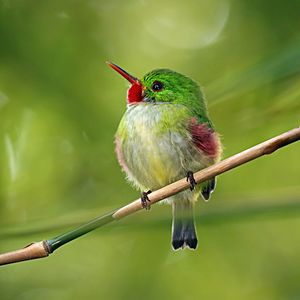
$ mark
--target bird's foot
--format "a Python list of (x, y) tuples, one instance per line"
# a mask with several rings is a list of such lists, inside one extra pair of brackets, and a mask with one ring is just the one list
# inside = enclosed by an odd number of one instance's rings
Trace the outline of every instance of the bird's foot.
[(150, 210), (150, 201), (148, 197), (148, 196), (152, 191), (150, 190), (146, 192), (142, 192), (141, 197), (141, 203), (142, 207), (146, 209), (146, 210)]
[(193, 191), (195, 187), (197, 184), (197, 183), (194, 178), (193, 173), (192, 171), (188, 171), (187, 174), (186, 179), (188, 183), (189, 181), (190, 185), (190, 190)]

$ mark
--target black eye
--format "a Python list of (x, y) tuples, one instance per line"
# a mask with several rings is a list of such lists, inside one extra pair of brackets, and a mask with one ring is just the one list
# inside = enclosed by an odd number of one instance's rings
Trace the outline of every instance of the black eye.
[(163, 88), (163, 84), (161, 82), (157, 81), (155, 81), (152, 85), (152, 87), (151, 87), (154, 92), (157, 92), (162, 90)]

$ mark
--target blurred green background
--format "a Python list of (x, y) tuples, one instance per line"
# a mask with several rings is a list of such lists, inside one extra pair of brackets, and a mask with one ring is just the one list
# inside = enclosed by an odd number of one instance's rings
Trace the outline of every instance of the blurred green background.
[[(124, 111), (127, 82), (105, 65), (106, 60), (113, 61), (138, 77), (155, 68), (166, 67), (179, 71), (199, 81), (205, 90), (211, 116), (223, 140), (225, 157), (299, 125), (300, 103), (300, 1), (188, 0), (182, 2), (150, 0), (72, 1), (19, 1), (0, 0), (0, 252), (17, 249), (31, 242), (50, 238), (81, 223), (137, 198), (139, 194), (126, 182), (115, 157), (113, 139), (119, 121)], [(169, 206), (154, 205), (150, 212), (141, 212), (125, 220), (107, 226), (65, 246), (46, 259), (2, 267), (0, 273), (0, 294), (2, 299), (213, 299), (300, 299), (300, 205), (299, 164), (300, 142), (220, 176), (217, 189), (209, 203), (198, 203), (196, 208), (199, 245), (197, 251), (172, 251), (170, 246), (171, 224), (171, 210)]]

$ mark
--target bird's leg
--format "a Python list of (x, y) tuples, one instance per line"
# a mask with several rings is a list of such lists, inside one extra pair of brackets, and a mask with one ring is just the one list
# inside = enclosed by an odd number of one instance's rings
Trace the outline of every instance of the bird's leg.
[(150, 210), (150, 203), (149, 205), (150, 200), (149, 200), (148, 196), (152, 191), (150, 190), (146, 192), (142, 192), (141, 197), (141, 203), (142, 207), (146, 209), (146, 210)]
[(188, 171), (187, 174), (186, 179), (188, 183), (189, 181), (190, 185), (190, 189), (191, 191), (194, 190), (195, 187), (197, 183), (194, 178), (193, 173), (192, 171)]

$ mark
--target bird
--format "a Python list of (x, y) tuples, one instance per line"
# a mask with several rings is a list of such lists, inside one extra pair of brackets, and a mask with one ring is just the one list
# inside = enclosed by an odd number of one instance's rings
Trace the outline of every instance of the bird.
[(192, 174), (219, 161), (222, 154), (222, 147), (220, 137), (209, 117), (205, 98), (201, 88), (197, 82), (187, 76), (169, 69), (156, 69), (148, 73), (140, 79), (136, 78), (114, 63), (107, 62), (109, 66), (125, 78), (130, 84), (127, 94), (127, 101), (126, 110), (120, 122), (115, 135), (115, 150), (119, 164), (125, 173), (129, 182), (141, 191), (141, 203), (144, 208), (150, 209), (148, 195), (153, 191), (185, 177), (190, 185), (190, 190), (186, 190), (168, 198), (164, 201), (172, 205), (172, 246), (174, 250), (186, 248), (197, 249), (198, 242), (194, 218), (194, 206), (200, 195), (207, 202), (216, 186), (216, 179), (212, 178), (201, 184), (197, 184)]

